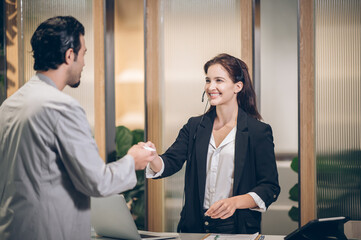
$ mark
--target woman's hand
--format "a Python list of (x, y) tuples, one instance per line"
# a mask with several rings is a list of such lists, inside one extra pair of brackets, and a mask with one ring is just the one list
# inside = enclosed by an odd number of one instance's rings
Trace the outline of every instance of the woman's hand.
[(155, 146), (152, 142), (149, 141), (145, 143), (144, 142), (140, 142), (137, 144), (143, 147), (145, 147), (143, 146), (149, 147), (155, 150), (153, 155), (154, 157), (152, 161), (150, 163), (150, 167), (155, 173), (159, 172), (162, 168), (162, 161), (156, 151), (156, 147)]
[(237, 208), (237, 200), (233, 197), (229, 198), (228, 198), (220, 200), (216, 202), (206, 211), (205, 215), (209, 216), (212, 218), (218, 218), (225, 219), (233, 215), (235, 211)]
[(216, 202), (206, 211), (205, 215), (209, 216), (212, 218), (219, 218), (224, 219), (228, 218), (233, 215), (237, 208), (238, 209), (253, 208), (257, 206), (252, 197), (248, 194), (244, 194), (244, 195), (235, 196), (230, 198), (223, 199)]

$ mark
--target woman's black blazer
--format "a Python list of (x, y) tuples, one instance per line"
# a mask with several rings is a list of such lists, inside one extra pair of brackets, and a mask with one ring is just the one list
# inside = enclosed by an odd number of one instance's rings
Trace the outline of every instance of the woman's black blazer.
[[(205, 190), (207, 156), (208, 148), (213, 127), (213, 123), (216, 116), (216, 112), (214, 108), (203, 116), (190, 118), (180, 131), (176, 140), (166, 152), (161, 156), (164, 162), (165, 168), (160, 178), (166, 177), (178, 172), (186, 160), (185, 185), (185, 202), (181, 213), (181, 217), (178, 227), (178, 231), (182, 232), (199, 233), (205, 233), (203, 218), (203, 205)], [(255, 192), (265, 203), (266, 207), (276, 200), (280, 192), (280, 188), (278, 182), (278, 174), (275, 159), (273, 138), (271, 127), (267, 124), (261, 122), (249, 116), (239, 107), (238, 113), (235, 146), (234, 180), (233, 189), (233, 196), (245, 194), (249, 192)], [(261, 213), (247, 209), (243, 209), (235, 211), (235, 222), (237, 229), (237, 233), (248, 234), (260, 232)]]

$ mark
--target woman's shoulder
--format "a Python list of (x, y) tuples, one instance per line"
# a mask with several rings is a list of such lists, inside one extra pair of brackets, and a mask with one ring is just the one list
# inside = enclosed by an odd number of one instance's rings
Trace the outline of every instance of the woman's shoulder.
[(193, 125), (195, 124), (199, 124), (202, 119), (204, 115), (199, 115), (201, 116), (193, 116), (188, 119), (187, 124)]
[(247, 118), (248, 128), (250, 132), (258, 133), (262, 133), (266, 131), (271, 131), (272, 133), (272, 129), (270, 125), (269, 124), (259, 120), (251, 116), (247, 115)]

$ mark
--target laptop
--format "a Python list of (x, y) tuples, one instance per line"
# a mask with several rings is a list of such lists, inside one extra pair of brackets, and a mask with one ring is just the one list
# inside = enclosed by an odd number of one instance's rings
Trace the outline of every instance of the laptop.
[(138, 231), (134, 221), (124, 198), (123, 195), (112, 195), (112, 196), (100, 198), (91, 198), (91, 223), (97, 235), (101, 236), (121, 239), (138, 240), (145, 239), (149, 240), (164, 239), (174, 239), (178, 237), (178, 233), (158, 233), (143, 231)]

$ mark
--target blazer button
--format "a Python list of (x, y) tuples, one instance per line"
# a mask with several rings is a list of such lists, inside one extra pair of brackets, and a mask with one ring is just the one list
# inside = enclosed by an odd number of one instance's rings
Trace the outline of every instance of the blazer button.
[(275, 198), (278, 196), (276, 195), (272, 196)]
[(210, 224), (208, 223), (210, 222), (206, 221), (203, 223), (207, 226)]

